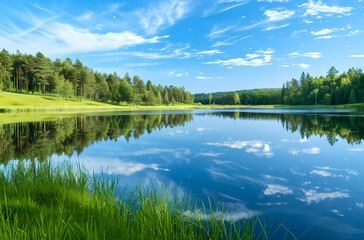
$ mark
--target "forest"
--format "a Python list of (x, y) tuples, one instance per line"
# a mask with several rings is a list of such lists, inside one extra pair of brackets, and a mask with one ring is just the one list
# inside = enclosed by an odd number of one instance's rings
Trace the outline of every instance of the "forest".
[(203, 104), (207, 104), (211, 103), (218, 104), (235, 105), (239, 104), (248, 105), (252, 104), (257, 105), (277, 104), (298, 105), (313, 105), (317, 104), (330, 105), (347, 104), (360, 103), (364, 102), (364, 74), (362, 69), (358, 69), (350, 68), (348, 71), (338, 75), (339, 71), (335, 67), (331, 67), (327, 73), (326, 77), (322, 76), (318, 77), (313, 77), (308, 73), (302, 73), (299, 79), (294, 78), (290, 81), (286, 82), (281, 89), (260, 89), (214, 94), (195, 94), (196, 100)]
[(63, 61), (58, 58), (54, 61), (39, 52), (34, 56), (30, 54), (23, 54), (18, 50), (14, 55), (3, 49), (0, 53), (0, 91), (10, 91), (19, 93), (46, 94), (56, 94), (67, 99), (79, 100), (86, 99), (117, 104), (122, 103), (140, 105), (155, 105), (181, 103), (190, 104), (194, 102), (194, 96), (182, 87), (154, 85), (149, 79), (145, 85), (143, 80), (137, 75), (130, 77), (127, 71), (124, 77), (119, 77), (115, 71), (113, 74), (100, 73), (86, 66), (78, 59), (73, 62), (69, 57)]
[(43, 161), (55, 154), (59, 156), (65, 155), (71, 157), (74, 153), (81, 154), (85, 148), (98, 142), (111, 140), (116, 141), (123, 136), (128, 143), (130, 139), (138, 139), (142, 136), (164, 128), (170, 128), (182, 126), (193, 120), (193, 114), (162, 114), (140, 115), (114, 115), (113, 114), (100, 116), (92, 115), (78, 115), (62, 118), (55, 121), (25, 122), (0, 125), (0, 163), (5, 165), (12, 159), (22, 160), (31, 159), (36, 159)]

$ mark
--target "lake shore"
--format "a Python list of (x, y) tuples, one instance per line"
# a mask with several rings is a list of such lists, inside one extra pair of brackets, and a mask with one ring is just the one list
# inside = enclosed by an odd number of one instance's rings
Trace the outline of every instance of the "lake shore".
[(133, 112), (150, 111), (173, 110), (213, 109), (225, 109), (248, 108), (279, 109), (341, 109), (364, 110), (364, 104), (326, 105), (219, 105), (183, 104), (179, 103), (167, 105), (149, 106), (139, 106), (125, 105), (123, 106), (87, 100), (77, 101), (66, 100), (53, 95), (35, 95), (4, 92), (0, 92), (0, 124), (35, 121), (46, 120), (52, 120), (74, 115), (75, 114), (105, 113), (116, 112)]

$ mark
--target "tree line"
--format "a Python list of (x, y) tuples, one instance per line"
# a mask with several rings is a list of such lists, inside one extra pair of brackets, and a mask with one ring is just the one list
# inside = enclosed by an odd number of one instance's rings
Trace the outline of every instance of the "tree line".
[(235, 120), (239, 119), (244, 120), (274, 120), (279, 122), (282, 124), (282, 128), (289, 132), (296, 132), (300, 133), (302, 139), (306, 138), (308, 139), (313, 136), (326, 137), (328, 143), (333, 145), (337, 142), (339, 138), (347, 141), (348, 144), (353, 145), (358, 145), (363, 144), (364, 136), (364, 122), (361, 117), (357, 117), (353, 116), (349, 117), (345, 117), (338, 115), (334, 116), (322, 115), (299, 114), (281, 113), (280, 114), (274, 113), (241, 112), (237, 111), (233, 112), (227, 112), (223, 111), (221, 112), (201, 113), (198, 115), (207, 115), (213, 117), (229, 118)]
[(118, 103), (122, 102), (130, 104), (143, 105), (155, 105), (181, 103), (192, 104), (194, 101), (194, 96), (183, 87), (154, 85), (149, 79), (145, 85), (143, 80), (137, 75), (130, 77), (128, 71), (124, 77), (119, 77), (115, 71), (113, 74), (100, 73), (86, 66), (77, 58), (74, 63), (69, 57), (63, 61), (58, 58), (54, 61), (39, 52), (34, 56), (30, 54), (23, 54), (18, 51), (13, 55), (4, 49), (0, 53), (0, 91), (11, 91), (23, 93), (55, 94), (68, 99), (87, 99), (105, 102)]
[(101, 116), (85, 115), (61, 118), (54, 121), (26, 122), (0, 125), (0, 164), (6, 164), (11, 160), (18, 160), (37, 159), (41, 161), (46, 159), (56, 154), (59, 156), (66, 155), (70, 157), (75, 153), (78, 155), (82, 153), (84, 149), (93, 144), (103, 141), (115, 141), (125, 139), (126, 143), (131, 139), (138, 139), (144, 135), (166, 128), (171, 128), (185, 125), (193, 120), (193, 114), (152, 114), (148, 115), (105, 115)]
[(313, 105), (317, 104), (332, 105), (344, 104), (363, 103), (364, 101), (364, 74), (362, 69), (358, 69), (350, 68), (348, 71), (338, 75), (339, 71), (335, 67), (331, 67), (325, 76), (313, 77), (308, 73), (302, 73), (299, 79), (294, 78), (290, 81), (286, 82), (281, 89), (258, 89), (228, 93), (223, 95), (208, 94), (196, 94), (196, 101), (199, 101), (203, 104), (207, 104), (211, 103), (218, 104), (234, 105), (239, 104), (247, 105), (254, 104), (258, 105), (273, 104), (302, 105)]

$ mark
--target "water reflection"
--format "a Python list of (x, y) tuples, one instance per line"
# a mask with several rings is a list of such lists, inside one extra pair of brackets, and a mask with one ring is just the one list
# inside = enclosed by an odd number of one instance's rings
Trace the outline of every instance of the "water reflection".
[(149, 115), (85, 115), (63, 118), (56, 121), (30, 122), (19, 123), (0, 125), (0, 162), (5, 163), (12, 159), (24, 160), (37, 158), (43, 160), (50, 157), (54, 154), (72, 156), (74, 152), (81, 154), (86, 147), (99, 142), (111, 140), (117, 140), (122, 135), (127, 143), (131, 138), (138, 139), (144, 134), (150, 134), (152, 131), (170, 127), (182, 126), (193, 119), (193, 114), (151, 114)]
[[(206, 201), (209, 197), (214, 204), (218, 193), (220, 202), (224, 202), (226, 217), (245, 218), (259, 213), (267, 220), (272, 219), (276, 225), (285, 220), (293, 232), (298, 234), (310, 229), (303, 239), (364, 239), (364, 221), (363, 152), (364, 124), (362, 116), (351, 115), (346, 112), (321, 112), (286, 110), (282, 112), (256, 110), (205, 110), (192, 113), (180, 112), (161, 114), (79, 116), (44, 122), (10, 124), (0, 126), (0, 145), (2, 162), (5, 163), (12, 159), (27, 159), (33, 157), (35, 152), (45, 158), (53, 154), (71, 156), (81, 161), (88, 170), (98, 173), (103, 172), (117, 175), (120, 179), (121, 184), (154, 183), (161, 184), (172, 189), (176, 185), (181, 186), (182, 193), (191, 191), (194, 199)], [(64, 160), (64, 156), (56, 159)]]
[[(243, 111), (236, 110), (238, 111), (222, 111), (206, 113), (202, 113), (202, 115), (217, 116), (217, 117), (248, 120), (278, 120), (286, 130), (292, 132), (299, 132), (303, 140), (317, 135), (326, 137), (328, 142), (333, 146), (337, 141), (337, 137), (347, 140), (348, 143), (353, 144), (360, 144), (364, 138), (364, 119), (362, 115), (355, 116), (351, 116), (336, 114), (329, 114), (333, 112), (329, 110), (320, 113), (309, 111), (295, 111), (289, 112), (289, 110), (274, 113), (274, 111), (259, 112)], [(338, 113), (343, 113), (342, 111), (338, 111)]]

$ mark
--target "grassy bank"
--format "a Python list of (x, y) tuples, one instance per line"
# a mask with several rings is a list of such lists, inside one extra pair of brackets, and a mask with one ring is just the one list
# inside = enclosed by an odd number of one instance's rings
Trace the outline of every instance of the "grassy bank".
[(294, 108), (315, 109), (319, 108), (330, 109), (364, 109), (364, 104), (329, 105), (235, 105), (212, 105), (190, 104), (185, 104), (177, 103), (173, 105), (145, 106), (130, 106), (132, 105), (123, 106), (87, 100), (68, 100), (52, 95), (36, 95), (5, 92), (0, 92), (0, 112), (7, 113), (31, 113), (33, 112), (65, 114), (74, 113), (100, 112), (117, 111), (135, 111), (158, 110), (174, 110), (197, 109), (226, 108)]
[(184, 104), (178, 103), (166, 105), (152, 106), (134, 106), (130, 105), (124, 106), (87, 100), (83, 99), (82, 101), (78, 100), (68, 100), (52, 95), (39, 95), (25, 94), (6, 92), (0, 92), (0, 112), (7, 113), (34, 112), (42, 112), (51, 113), (55, 112), (60, 113), (77, 113), (84, 112), (82, 113), (93, 112), (122, 111), (134, 111), (157, 110), (173, 110), (196, 109), (208, 109), (216, 107), (223, 108), (233, 108), (237, 106), (220, 106), (212, 105), (190, 104)]
[(6, 240), (15, 239), (265, 239), (270, 238), (265, 224), (263, 231), (257, 232), (256, 228), (263, 225), (257, 217), (241, 222), (224, 221), (222, 209), (217, 209), (211, 214), (196, 211), (197, 207), (191, 203), (191, 199), (188, 195), (182, 199), (174, 197), (179, 193), (171, 194), (161, 187), (156, 187), (149, 189), (140, 186), (126, 194), (116, 197), (116, 193), (121, 193), (114, 180), (103, 177), (91, 176), (80, 166), (76, 166), (65, 163), (61, 166), (53, 166), (48, 162), (37, 164), (28, 162), (13, 166), (8, 165), (5, 169), (0, 170), (0, 239)]

